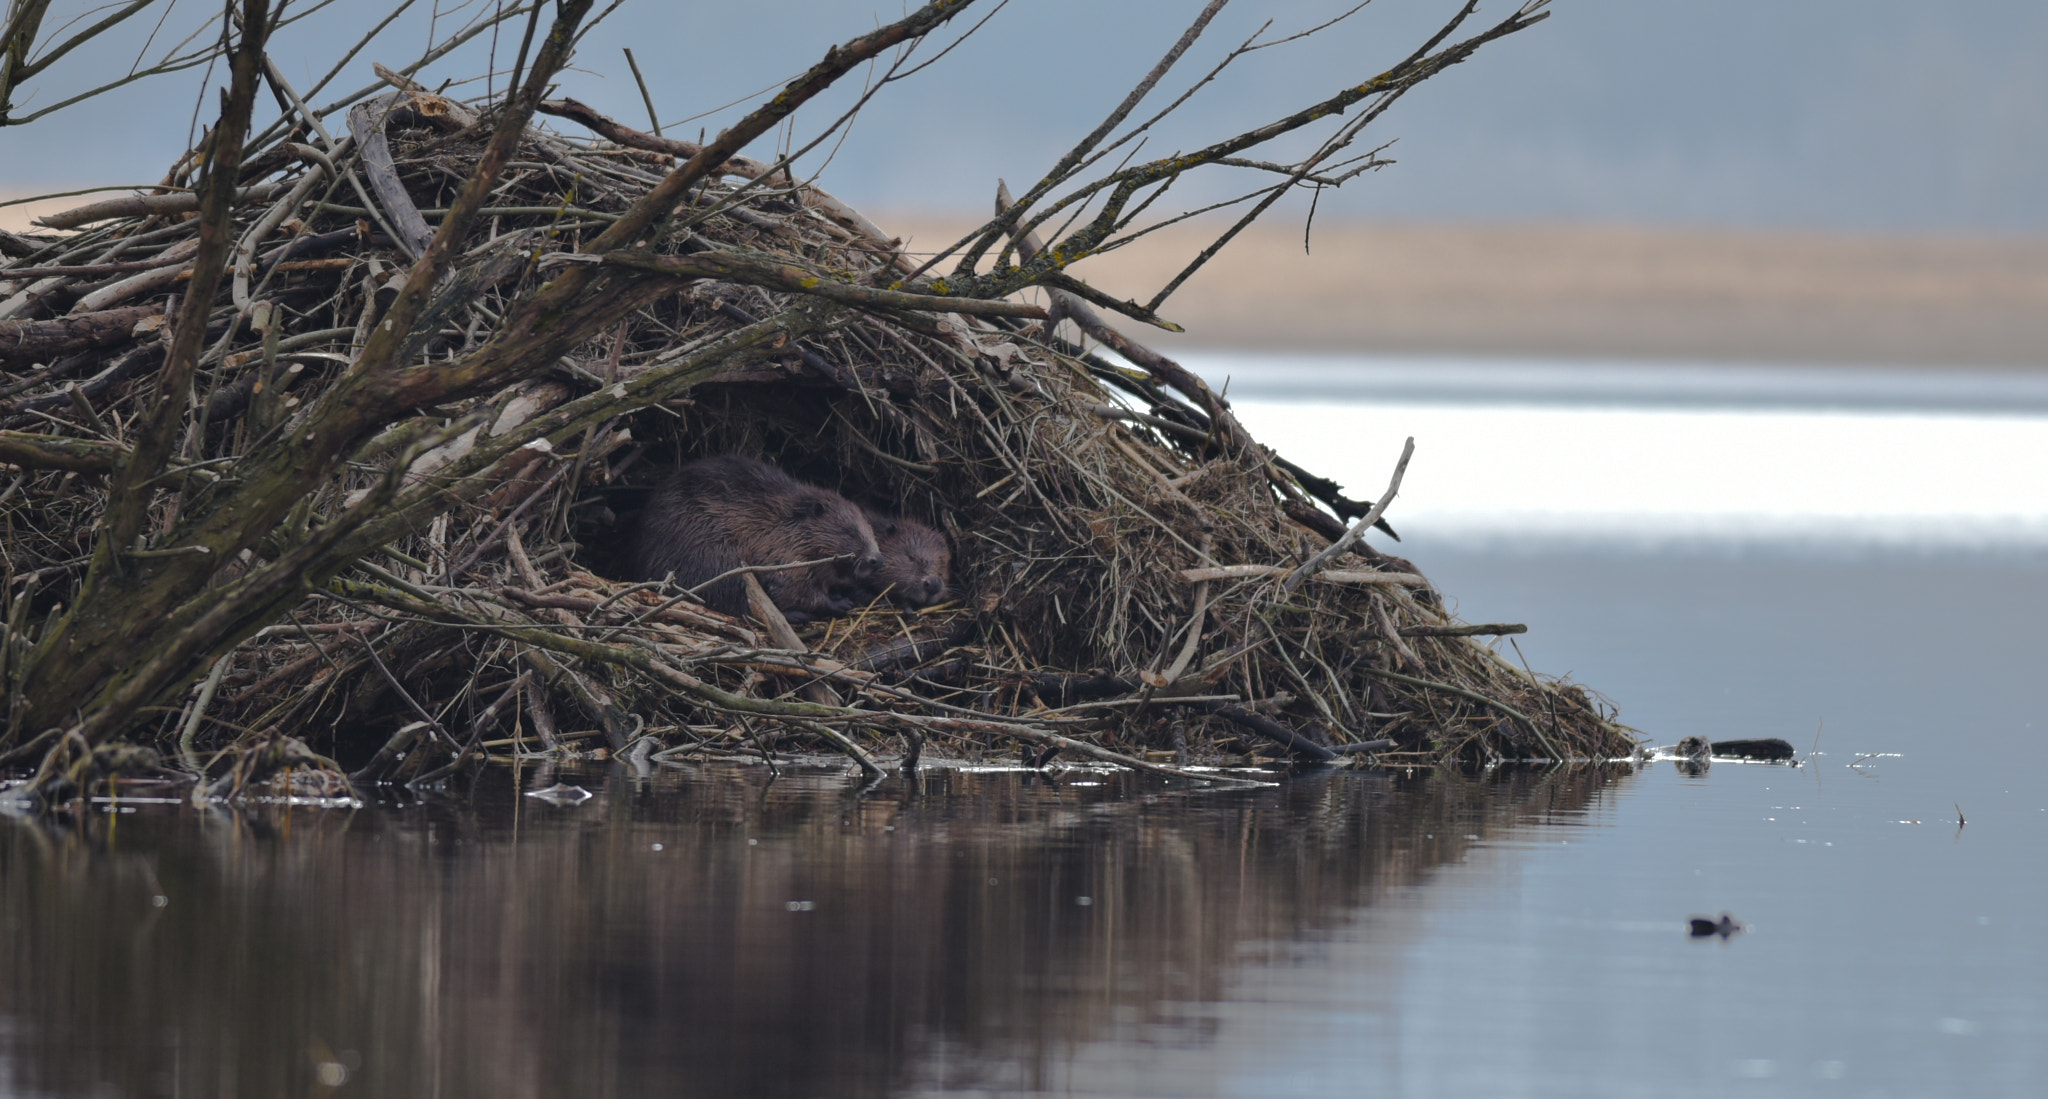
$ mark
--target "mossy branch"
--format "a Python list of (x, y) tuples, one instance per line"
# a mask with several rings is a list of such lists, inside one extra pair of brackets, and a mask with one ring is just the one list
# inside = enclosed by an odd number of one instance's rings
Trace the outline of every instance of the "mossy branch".
[(755, 255), (708, 251), (676, 256), (659, 255), (641, 250), (621, 250), (602, 254), (603, 264), (685, 280), (708, 279), (746, 284), (791, 293), (807, 294), (856, 307), (948, 312), (973, 315), (1043, 319), (1048, 315), (1042, 307), (1028, 303), (964, 298), (945, 293), (943, 284), (924, 286), (931, 294), (878, 289), (854, 283), (844, 275), (819, 271), (798, 264)]

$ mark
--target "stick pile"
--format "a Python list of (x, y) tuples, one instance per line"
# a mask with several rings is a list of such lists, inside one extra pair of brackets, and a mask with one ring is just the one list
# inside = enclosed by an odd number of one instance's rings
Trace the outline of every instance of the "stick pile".
[[(674, 285), (537, 378), (477, 399), (420, 410), (441, 424), (436, 446), (405, 459), (408, 484), (460, 463), (484, 440), (527, 431), (531, 440), (487, 471), (495, 486), (423, 515), (212, 666), (200, 685), (126, 736), (205, 776), (288, 734), (367, 780), (432, 781), (489, 752), (605, 750), (680, 759), (805, 746), (841, 751), (871, 770), (894, 754), (1086, 756), (1157, 770), (1254, 747), (1325, 762), (1362, 747), (1382, 761), (1607, 758), (1631, 752), (1635, 738), (1583, 688), (1533, 674), (1478, 639), (1522, 628), (1459, 624), (1417, 568), (1354, 537), (1380, 514), (1252, 440), (1203, 382), (1106, 325), (1084, 299), (1062, 288), (1028, 301), (968, 302), (900, 290), (916, 263), (861, 215), (814, 188), (737, 158), (691, 195), (659, 242), (630, 261)], [(173, 192), (99, 202), (44, 220), (54, 233), (0, 237), (0, 507), (8, 594), (0, 671), (12, 689), (42, 623), (74, 600), (106, 501), (106, 474), (130, 445), (176, 314), (208, 309), (207, 344), (174, 475), (153, 490), (152, 521), (167, 525), (186, 496), (212, 491), (210, 466), (263, 444), (350, 367), (489, 138), (467, 106), (411, 87), (355, 107), (345, 135), (281, 134), (246, 151), (229, 272), (215, 301), (182, 299), (197, 244), (194, 196)], [(728, 451), (764, 457), (795, 476), (945, 530), (955, 550), (953, 600), (911, 616), (882, 605), (796, 633), (768, 605), (736, 621), (661, 583), (620, 583), (618, 553), (649, 483), (671, 463)], [(540, 108), (579, 125), (573, 136), (530, 129), (411, 340), (414, 362), (450, 362), (491, 335), (510, 298), (549, 278), (696, 147), (628, 129), (570, 100)], [(374, 441), (249, 558), (284, 552), (338, 511), (378, 491), (397, 444)]]

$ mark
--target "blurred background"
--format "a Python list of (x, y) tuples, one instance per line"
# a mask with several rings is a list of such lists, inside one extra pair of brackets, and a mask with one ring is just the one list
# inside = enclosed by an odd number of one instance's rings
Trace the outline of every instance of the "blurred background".
[[(1558, 0), (1550, 18), (1422, 84), (1371, 126), (1361, 143), (1395, 162), (1343, 186), (1284, 199), (1163, 306), (1187, 332), (1140, 335), (1226, 385), (1254, 427), (1366, 495), (1413, 427), (1421, 450), (1403, 504), (1411, 530), (1510, 535), (1620, 529), (1655, 539), (1816, 537), (2031, 542), (2048, 526), (2048, 495), (2033, 472), (2048, 458), (2048, 141), (2048, 7), (2023, 0), (1740, 0), (1690, 4)], [(998, 178), (1025, 189), (1150, 69), (1203, 6), (1195, 0), (1014, 0), (980, 4), (916, 51), (922, 70), (878, 90), (850, 125), (801, 157), (800, 166), (919, 252), (945, 247), (986, 216)], [(853, 0), (759, 0), (745, 4), (621, 4), (590, 32), (560, 90), (636, 127), (650, 120), (622, 50), (631, 47), (666, 135), (714, 133), (839, 42), (905, 10)], [(1286, 39), (1352, 9), (1351, 0), (1229, 3), (1136, 118), (1183, 91), (1243, 42), (1272, 43), (1241, 56), (1145, 138), (1140, 158), (1199, 146), (1296, 110), (1395, 65), (1456, 12), (1453, 0), (1377, 0), (1310, 37)], [(0, 132), (0, 189), (8, 195), (158, 180), (208, 116), (202, 85), (221, 74), (198, 66), (129, 83)], [(159, 0), (17, 90), (18, 120), (191, 48), (216, 7)], [(326, 103), (373, 82), (370, 61), (398, 67), (503, 3), (424, 0), (410, 4), (311, 99)], [(383, 7), (298, 2), (272, 53), (301, 90), (316, 86)], [(1076, 273), (1116, 295), (1145, 300), (1211, 240), (1220, 223), (1202, 219), (1079, 264)], [(516, 20), (424, 68), (424, 82), (466, 96), (501, 88), (519, 37)], [(763, 157), (808, 143), (864, 90), (852, 80), (750, 151)], [(1180, 182), (1161, 214), (1237, 193), (1253, 181), (1226, 170)], [(53, 43), (103, 10), (81, 2), (52, 4), (42, 39)], [(85, 200), (63, 198), (0, 208), (0, 227)], [(1510, 15), (1507, 2), (1486, 0), (1459, 37)]]
[[(2048, 364), (2048, 66), (2048, 7), (2022, 0), (1747, 0), (1686, 4), (1561, 0), (1545, 23), (1497, 42), (1410, 94), (1366, 134), (1397, 163), (1318, 196), (1310, 233), (1308, 191), (1276, 208), (1166, 310), (1191, 330), (1165, 346), (2007, 367)], [(1024, 187), (1095, 123), (1164, 52), (1202, 5), (1192, 0), (1016, 0), (969, 10), (988, 25), (942, 57), (943, 36), (920, 50), (930, 67), (878, 93), (847, 132), (802, 159), (823, 185), (922, 247), (939, 247), (987, 211), (997, 177)], [(841, 40), (900, 14), (901, 7), (845, 0), (759, 0), (745, 4), (624, 4), (592, 30), (562, 91), (636, 126), (648, 118), (621, 48), (632, 47), (669, 136), (713, 132)], [(1287, 113), (1394, 65), (1458, 8), (1448, 0), (1378, 0), (1322, 33), (1243, 56), (1153, 134), (1140, 156), (1193, 147)], [(6, 196), (160, 178), (204, 118), (199, 68), (141, 80), (0, 133), (0, 189)], [(216, 12), (212, 5), (159, 1), (27, 83), (15, 99), (18, 119), (173, 53)], [(1351, 0), (1239, 1), (1226, 7), (1156, 95), (1163, 102), (1255, 33), (1272, 43), (1344, 12)], [(373, 5), (300, 3), (273, 51), (290, 79), (310, 87), (368, 27)], [(342, 72), (327, 95), (369, 84), (371, 60), (400, 67), (451, 30), (503, 4), (415, 2)], [(1085, 277), (1142, 300), (1207, 239), (1204, 225), (1087, 264)], [(483, 94), (491, 61), (508, 70), (518, 31), (486, 33), (424, 71), (427, 84), (460, 78), (455, 94)], [(808, 107), (775, 143), (806, 140), (847, 107), (853, 88)], [(1218, 198), (1239, 181), (1219, 175), (1181, 185), (1180, 202)], [(92, 12), (95, 4), (53, 3), (42, 38)], [(1465, 29), (1490, 25), (1513, 9), (1488, 0)], [(8, 206), (0, 219), (18, 227), (26, 211)]]

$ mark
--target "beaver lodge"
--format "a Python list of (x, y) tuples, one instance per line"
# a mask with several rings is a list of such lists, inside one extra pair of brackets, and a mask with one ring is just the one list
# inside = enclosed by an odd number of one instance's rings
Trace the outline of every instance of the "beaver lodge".
[[(845, 45), (708, 146), (662, 138), (544, 94), (587, 4), (563, 3), (510, 96), (460, 104), (386, 71), (386, 86), (316, 109), (260, 57), (260, 32), (232, 41), (222, 119), (154, 193), (96, 202), (43, 220), (48, 232), (0, 237), (0, 453), (7, 593), (0, 661), (9, 699), (0, 757), (24, 793), (61, 800), (109, 780), (194, 784), (195, 793), (345, 792), (344, 780), (431, 782), (485, 756), (602, 752), (681, 762), (804, 750), (844, 753), (869, 773), (929, 756), (1106, 762), (1164, 772), (1248, 753), (1406, 764), (1615, 757), (1635, 748), (1633, 734), (1581, 687), (1534, 673), (1487, 641), (1522, 627), (1461, 624), (1418, 567), (1360, 538), (1396, 493), (1403, 440), (1378, 440), (1394, 482), (1372, 505), (1251, 438), (1203, 381), (1108, 325), (1105, 313), (1164, 325), (1154, 311), (1064, 273), (1073, 260), (1128, 239), (1143, 207), (1182, 172), (1244, 160), (1261, 143), (1326, 116), (1343, 125), (1299, 165), (1258, 164), (1257, 210), (1304, 181), (1331, 186), (1379, 162), (1337, 154), (1405, 89), (1540, 17), (1540, 2), (1465, 40), (1443, 35), (1392, 70), (1262, 130), (1088, 179), (1089, 141), (969, 240), (919, 256), (813, 184), (735, 154), (844, 72), (942, 25), (960, 5), (937, 3)], [(684, 461), (727, 453), (757, 458), (874, 511), (930, 524), (951, 544), (945, 601), (907, 612), (882, 599), (794, 629), (748, 572), (751, 614), (735, 618), (663, 579), (630, 579), (624, 554), (652, 484)], [(283, 114), (259, 131), (251, 104), (266, 85)], [(262, 28), (262, 5), (245, 3), (240, 26)]]

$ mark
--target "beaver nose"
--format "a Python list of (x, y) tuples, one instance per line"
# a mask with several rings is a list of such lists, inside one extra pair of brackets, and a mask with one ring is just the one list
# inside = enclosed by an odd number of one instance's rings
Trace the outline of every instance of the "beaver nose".
[(865, 579), (874, 573), (881, 563), (879, 554), (861, 556), (855, 563), (854, 571), (857, 578)]
[(934, 577), (925, 577), (922, 582), (926, 600), (936, 600), (943, 590), (943, 583)]

